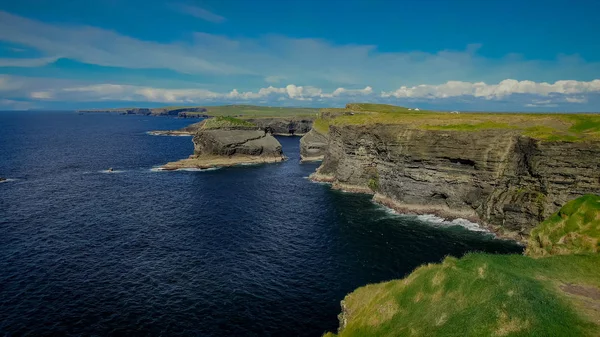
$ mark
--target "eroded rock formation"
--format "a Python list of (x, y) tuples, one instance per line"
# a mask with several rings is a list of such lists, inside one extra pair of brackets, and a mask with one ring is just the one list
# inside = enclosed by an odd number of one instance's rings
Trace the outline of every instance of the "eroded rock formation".
[(587, 193), (600, 193), (600, 142), (539, 141), (522, 135), (512, 130), (502, 130), (456, 131), (415, 129), (405, 125), (380, 125), (362, 126), (331, 126), (328, 136), (329, 142), (322, 165), (312, 177), (316, 180), (332, 182), (334, 187), (376, 194), (374, 199), (402, 212), (413, 213), (431, 213), (446, 217), (462, 217), (484, 224), (501, 235), (524, 241), (530, 230), (546, 217), (555, 212), (566, 202)]

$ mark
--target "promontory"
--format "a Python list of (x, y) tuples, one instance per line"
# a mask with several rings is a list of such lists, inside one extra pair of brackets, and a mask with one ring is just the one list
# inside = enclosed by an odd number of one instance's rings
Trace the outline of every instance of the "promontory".
[(163, 165), (160, 169), (167, 170), (174, 170), (188, 168), (204, 169), (216, 167), (232, 166), (243, 164), (252, 164), (280, 162), (286, 159), (283, 154), (281, 144), (270, 133), (250, 122), (232, 117), (216, 117), (202, 121), (193, 136), (194, 152), (189, 158)]

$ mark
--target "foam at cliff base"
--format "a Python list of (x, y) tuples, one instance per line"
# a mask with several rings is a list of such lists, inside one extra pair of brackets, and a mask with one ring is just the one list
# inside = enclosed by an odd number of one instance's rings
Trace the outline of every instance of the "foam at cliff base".
[(189, 134), (173, 134), (161, 133), (153, 131), (149, 131), (145, 133), (148, 135), (157, 136), (167, 136), (174, 137), (172, 136), (179, 137), (190, 137), (193, 135)]
[(489, 231), (481, 227), (477, 224), (465, 219), (459, 218), (449, 221), (443, 218), (434, 215), (427, 214), (423, 215), (417, 215), (416, 218), (422, 221), (434, 224), (440, 226), (460, 226), (472, 231), (483, 232), (489, 233)]
[(201, 172), (212, 171), (220, 169), (220, 167), (215, 167), (203, 169), (197, 168), (183, 168), (172, 170), (168, 170), (161, 167), (154, 167), (150, 169), (150, 171), (155, 172), (167, 172), (178, 171), (197, 172)]
[(382, 205), (378, 203), (374, 203), (378, 206), (385, 210), (389, 214), (396, 216), (405, 217), (419, 220), (428, 224), (440, 227), (448, 227), (459, 226), (471, 231), (494, 234), (483, 228), (478, 224), (465, 219), (459, 218), (450, 221), (432, 214), (415, 215), (398, 213), (398, 212), (386, 206)]

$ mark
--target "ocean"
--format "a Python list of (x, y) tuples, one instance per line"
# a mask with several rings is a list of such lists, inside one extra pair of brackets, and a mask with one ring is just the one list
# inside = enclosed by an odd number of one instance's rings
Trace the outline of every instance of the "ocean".
[(178, 129), (198, 120), (155, 117), (63, 112), (0, 112), (0, 176), (9, 180), (0, 184), (0, 335), (39, 335), (266, 336), (320, 336), (323, 332), (337, 330), (340, 301), (348, 293), (363, 285), (404, 277), (421, 264), (441, 261), (446, 255), (459, 256), (475, 251), (504, 254), (521, 252), (523, 248), (512, 242), (497, 240), (485, 232), (465, 229), (461, 222), (443, 222), (435, 218), (398, 215), (371, 202), (370, 196), (331, 190), (329, 186), (307, 180), (319, 163), (299, 163), (299, 137), (278, 137), (289, 160), (281, 163), (225, 168), (215, 170), (162, 172), (154, 169), (161, 164), (190, 156), (194, 148), (190, 137), (150, 136), (146, 131)]

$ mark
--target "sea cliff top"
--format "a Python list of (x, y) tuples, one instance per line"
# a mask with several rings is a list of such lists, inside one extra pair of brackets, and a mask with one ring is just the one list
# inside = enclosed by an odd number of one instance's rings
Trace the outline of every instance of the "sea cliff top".
[(556, 140), (567, 141), (600, 140), (600, 114), (589, 113), (585, 114), (531, 113), (497, 113), (475, 112), (460, 112), (456, 111), (448, 112), (425, 110), (383, 104), (351, 103), (344, 108), (321, 109), (319, 117), (315, 122), (315, 129), (321, 133), (327, 133), (331, 125), (363, 125), (386, 124), (402, 125), (413, 128), (426, 130), (475, 131), (490, 129), (500, 129), (513, 130), (522, 134), (536, 139), (552, 141)]

